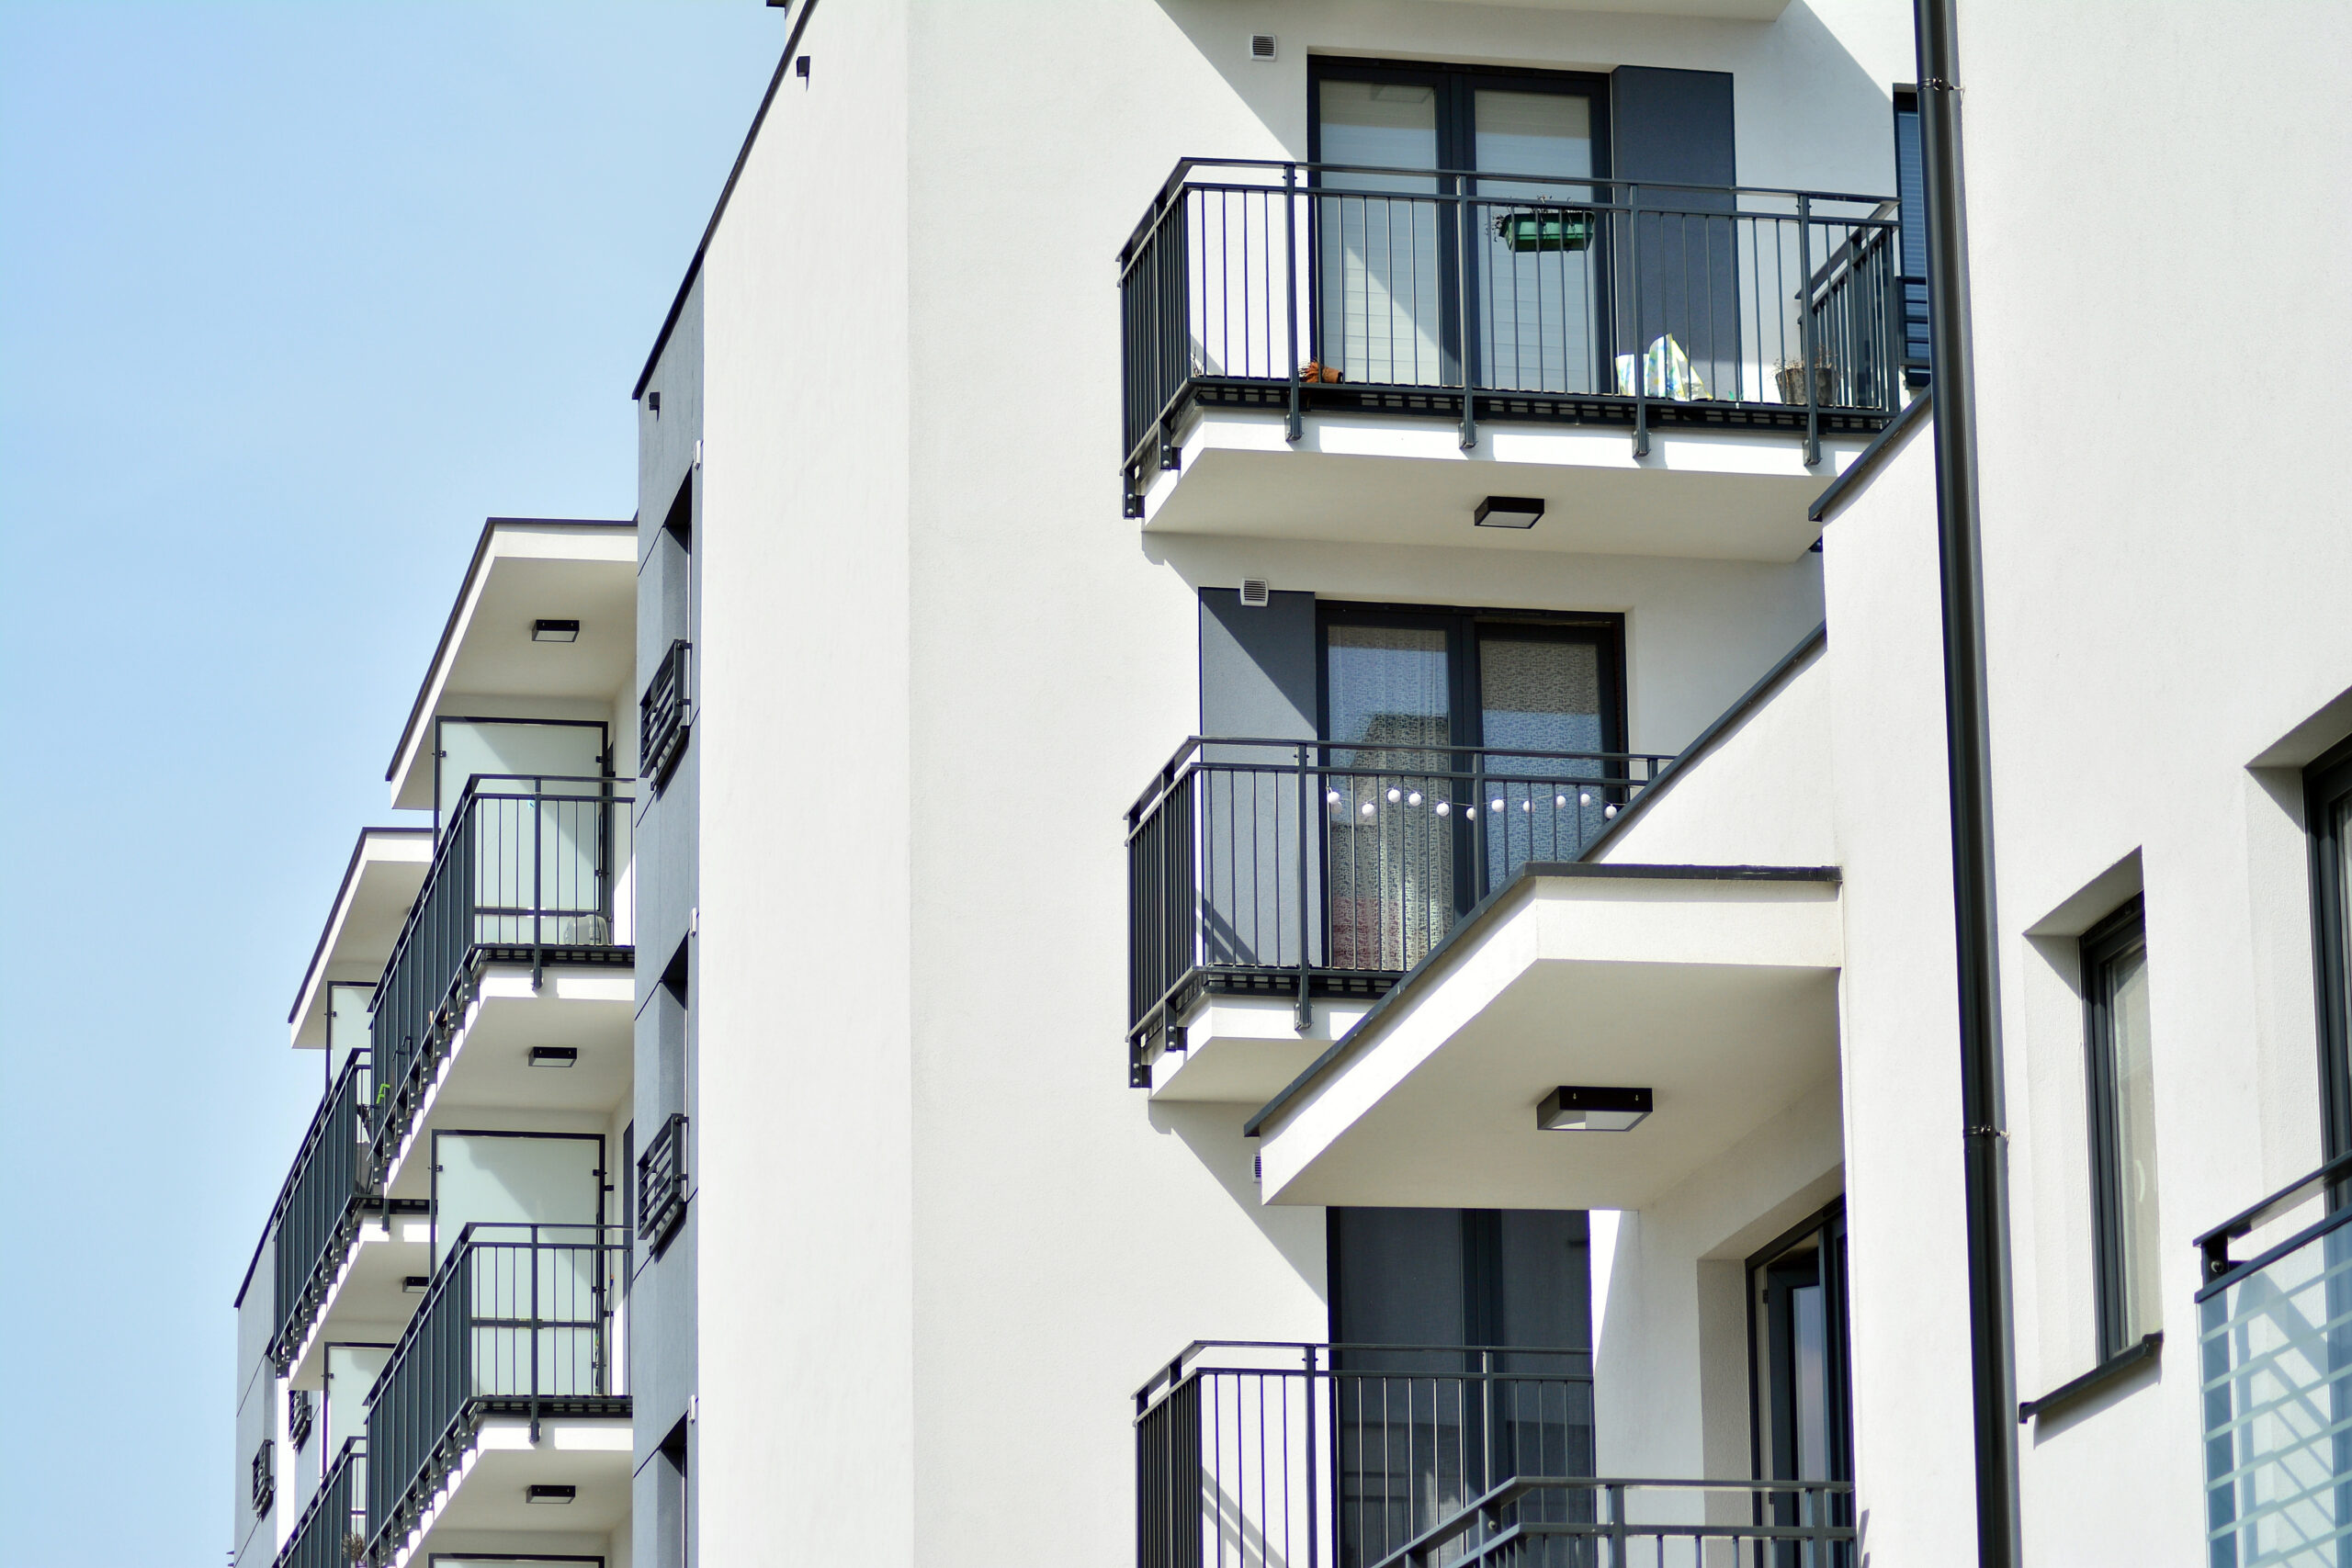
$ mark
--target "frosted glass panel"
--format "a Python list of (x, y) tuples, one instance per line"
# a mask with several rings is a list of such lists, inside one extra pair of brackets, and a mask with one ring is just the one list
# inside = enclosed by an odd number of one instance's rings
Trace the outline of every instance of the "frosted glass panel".
[(329, 1344), (325, 1357), (324, 1462), (330, 1465), (347, 1439), (366, 1434), (368, 1393), (388, 1360), (391, 1348), (389, 1345)]
[(605, 734), (601, 725), (445, 719), (437, 724), (440, 749), (438, 807), (445, 828), (469, 780), (478, 775), (516, 774), (558, 777), (594, 777), (601, 773)]
[(330, 1084), (340, 1075), (353, 1050), (366, 1047), (369, 1042), (370, 1017), (369, 1007), (375, 987), (369, 984), (334, 983), (328, 987), (327, 1043), (327, 1079)]
[[(1323, 189), (1358, 193), (1318, 197), (1316, 219), (1320, 231), (1321, 359), (1353, 381), (1434, 384), (1444, 373), (1440, 337), (1443, 298), (1439, 253), (1441, 214), (1429, 197), (1439, 188), (1434, 175), (1326, 174), (1317, 179)], [(1438, 165), (1437, 93), (1432, 85), (1325, 80), (1319, 85), (1320, 159), (1327, 164), (1434, 170)]]
[[(599, 1139), (442, 1133), (435, 1137), (435, 1265), (436, 1271), (469, 1224), (595, 1224), (599, 1217), (601, 1143)], [(585, 1241), (591, 1236), (583, 1231), (557, 1239)]]
[[(1600, 648), (1592, 642), (1487, 636), (1479, 643), (1482, 733), (1486, 746), (1508, 750), (1594, 752), (1604, 748), (1603, 697)], [(1603, 790), (1490, 784), (1485, 834), (1487, 889), (1498, 886), (1530, 861), (1570, 859), (1603, 828), (1609, 798)], [(1554, 781), (1603, 778), (1598, 762), (1489, 754), (1484, 761), (1488, 773), (1506, 780), (1514, 775)]]

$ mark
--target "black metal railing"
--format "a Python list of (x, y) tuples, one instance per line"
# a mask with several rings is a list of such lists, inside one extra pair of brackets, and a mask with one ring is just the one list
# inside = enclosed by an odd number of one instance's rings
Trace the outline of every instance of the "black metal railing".
[(639, 1239), (659, 1256), (685, 1213), (687, 1187), (685, 1138), (687, 1119), (682, 1112), (670, 1115), (639, 1156), (637, 1175), (638, 1197), (637, 1228)]
[(300, 1146), (274, 1214), (273, 1264), (274, 1321), (269, 1354), (281, 1374), (318, 1314), (356, 1234), (372, 1187), (368, 1145), (372, 1131), (373, 1079), (369, 1052), (355, 1050), (325, 1094)]
[(1177, 421), (1190, 403), (1284, 411), (1294, 440), (1307, 411), (1347, 410), (1457, 419), (1466, 447), (1486, 418), (1628, 424), (1642, 453), (1653, 425), (1777, 429), (1803, 434), (1808, 464), (1817, 461), (1821, 434), (1875, 432), (1900, 406), (1905, 308), (1895, 204), (1886, 198), (1819, 192), (1259, 161), (1187, 160), (1180, 164), (1120, 254), (1126, 481), (1132, 514), (1154, 468), (1173, 466)]
[[(1667, 1563), (1671, 1556), (1686, 1562), (1732, 1568), (1849, 1568), (1855, 1561), (1859, 1533), (1852, 1523), (1852, 1483), (1820, 1481), (1641, 1480), (1529, 1474), (1506, 1481), (1382, 1561), (1375, 1568), (1614, 1568)], [(1637, 1495), (1649, 1512), (1665, 1517), (1635, 1517)], [(1762, 1523), (1767, 1513), (1792, 1522)]]
[(688, 678), (691, 646), (685, 639), (674, 640), (657, 666), (640, 701), (639, 771), (656, 795), (667, 782), (684, 750), (691, 721)]
[(292, 1389), (288, 1393), (288, 1428), (290, 1446), (299, 1452), (305, 1448), (313, 1431), (315, 1405), (311, 1391), (305, 1389)]
[(547, 1416), (628, 1416), (629, 1408), (623, 1351), (627, 1337), (614, 1323), (626, 1258), (625, 1233), (616, 1226), (470, 1224), (434, 1276), (368, 1396), (367, 1529), (370, 1562), (387, 1562), (447, 1475), (461, 1461), (479, 1421), (486, 1415), (528, 1416), (536, 1442), (538, 1422)]
[(529, 963), (536, 986), (548, 962), (629, 964), (628, 916), (616, 889), (628, 860), (630, 781), (610, 778), (487, 775), (474, 778), (447, 818), (434, 862), (374, 993), (369, 1030), (376, 1077), (374, 1152), (380, 1170), (410, 1130), (443, 1051), (459, 1022), (481, 964), (492, 962)]
[[(1136, 1393), (1137, 1568), (1328, 1562), (1339, 1568), (1371, 1568), (1517, 1474), (1589, 1474), (1594, 1458), (1589, 1353), (1573, 1350), (1207, 1341), (1190, 1345)], [(1576, 1519), (1575, 1506), (1546, 1498), (1526, 1509), (1531, 1517)]]
[(1487, 748), (1190, 738), (1128, 812), (1131, 1069), (1141, 1074), (1148, 1046), (1205, 990), (1291, 996), (1305, 1023), (1314, 995), (1379, 995), (1442, 942), (1464, 914), (1529, 863), (1575, 860), (1671, 758), (1649, 753), (1525, 751)]
[(366, 1448), (364, 1437), (350, 1438), (329, 1465), (288, 1543), (277, 1557), (275, 1568), (348, 1568), (364, 1548)]
[[(2198, 1294), (2209, 1534), (2204, 1561), (2217, 1568), (2343, 1561), (2352, 1544), (2352, 1207), (2344, 1190), (2352, 1182), (2352, 1156), (2327, 1164), (2198, 1238), (2207, 1280)], [(2242, 1262), (2230, 1258), (2231, 1243), (2313, 1206), (2321, 1211), (2291, 1233)]]
[(276, 1466), (274, 1439), (264, 1438), (250, 1461), (250, 1502), (255, 1517), (266, 1517), (272, 1510), (276, 1498)]

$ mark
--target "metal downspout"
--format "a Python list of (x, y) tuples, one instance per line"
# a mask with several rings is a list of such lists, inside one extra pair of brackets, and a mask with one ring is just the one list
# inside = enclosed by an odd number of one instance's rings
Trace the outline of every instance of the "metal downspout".
[(1953, 865), (1978, 1561), (1984, 1568), (2013, 1568), (2020, 1562), (2005, 1092), (1999, 1015), (1983, 581), (1954, 0), (1914, 0), (1928, 259), (1928, 305)]

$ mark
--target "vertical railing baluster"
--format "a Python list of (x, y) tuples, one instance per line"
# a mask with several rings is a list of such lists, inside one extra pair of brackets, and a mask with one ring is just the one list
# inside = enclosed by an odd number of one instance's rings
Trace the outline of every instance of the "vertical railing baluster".
[(1283, 270), (1284, 295), (1283, 307), (1286, 324), (1288, 356), (1286, 439), (1294, 444), (1303, 438), (1300, 367), (1296, 313), (1298, 268), (1295, 226), (1295, 194), (1296, 164), (1283, 164), (1284, 264)]
[(1797, 197), (1800, 290), (1800, 326), (1807, 412), (1804, 462), (1809, 468), (1820, 462), (1818, 384), (1820, 378), (1816, 323), (1815, 320), (1813, 271), (1810, 260), (1811, 226), (1809, 196), (1802, 194)]

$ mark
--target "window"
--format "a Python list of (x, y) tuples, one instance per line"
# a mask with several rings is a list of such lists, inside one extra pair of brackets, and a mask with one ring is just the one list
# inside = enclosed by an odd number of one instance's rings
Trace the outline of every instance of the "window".
[(2331, 1160), (2352, 1151), (2352, 739), (2320, 758), (2306, 773), (2306, 821), (2311, 841), (2316, 972), (2319, 988), (2319, 1030), (2322, 1052), (2321, 1078), (2326, 1155)]
[[(1847, 1235), (1841, 1199), (1747, 1259), (1752, 1437), (1755, 1475), (1758, 1480), (1849, 1481), (1852, 1477), (1846, 1275)], [(1790, 1527), (1808, 1522), (1801, 1493), (1767, 1493), (1758, 1499), (1763, 1522)], [(1851, 1524), (1851, 1500), (1838, 1495), (1829, 1504), (1831, 1523)], [(1797, 1557), (1785, 1551), (1771, 1561), (1794, 1564)], [(1834, 1563), (1849, 1562), (1842, 1548)]]
[(2142, 899), (2136, 897), (2083, 937), (2081, 950), (2086, 1015), (2086, 1097), (2089, 1111), (2096, 1286), (2101, 1360), (2120, 1353), (2160, 1326), (2157, 1196), (2147, 955)]

